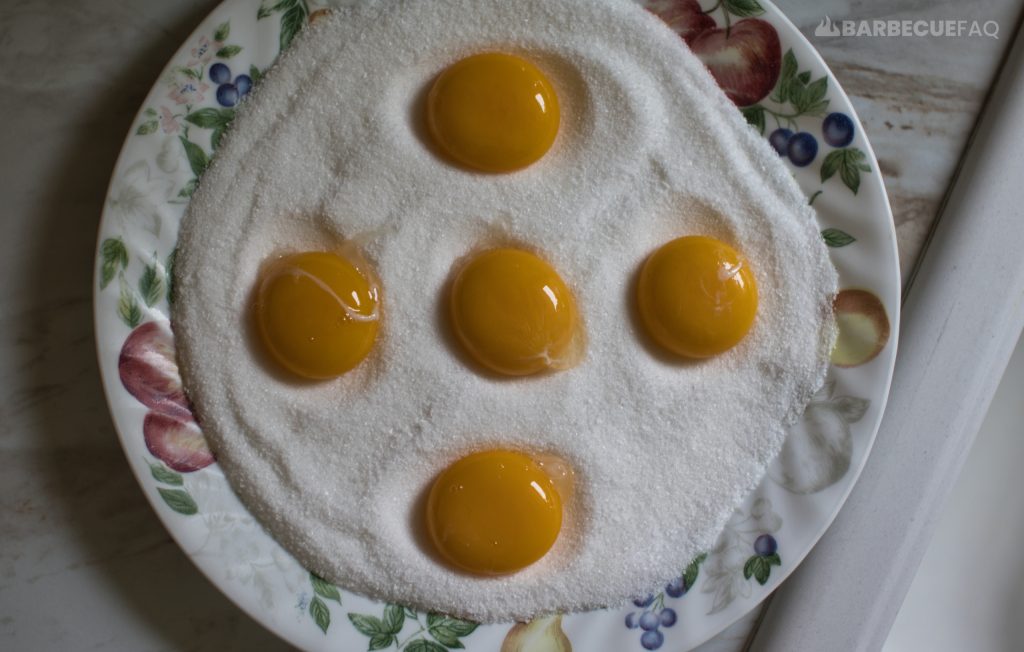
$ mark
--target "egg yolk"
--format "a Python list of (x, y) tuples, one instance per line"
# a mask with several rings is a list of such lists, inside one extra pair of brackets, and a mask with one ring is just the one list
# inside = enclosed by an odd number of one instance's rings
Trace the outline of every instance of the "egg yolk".
[(256, 319), (261, 340), (273, 358), (291, 372), (308, 379), (328, 379), (341, 375), (358, 365), (372, 349), (378, 330), (378, 289), (358, 268), (345, 258), (331, 253), (307, 252), (281, 257), (271, 262), (261, 275), (256, 305)]
[(518, 376), (533, 374), (550, 368), (563, 369), (575, 363), (579, 353), (579, 322), (577, 310), (572, 294), (558, 274), (549, 264), (533, 254), (522, 250), (503, 248), (486, 251), (475, 256), (460, 270), (453, 281), (450, 299), (451, 318), (455, 334), (472, 357), (483, 366), (500, 374)]
[(719, 354), (738, 344), (751, 328), (756, 315), (758, 296), (755, 279), (749, 264), (734, 248), (713, 238), (701, 236), (688, 236), (671, 241), (655, 252), (643, 266), (638, 284), (638, 301), (641, 318), (650, 335), (660, 345), (679, 355), (694, 358), (705, 358)]
[(531, 63), (519, 57), (498, 53), (485, 53), (463, 59), (442, 72), (432, 87), (427, 99), (427, 116), (429, 128), (437, 144), (450, 156), (464, 165), (487, 172), (507, 172), (526, 167), (540, 159), (551, 147), (559, 130), (560, 110), (556, 93), (545, 75)]
[(528, 456), (513, 451), (493, 450), (470, 455), (453, 463), (436, 479), (429, 493), (426, 518), (430, 537), (443, 558), (460, 569), (479, 575), (498, 575), (516, 572), (535, 562), (546, 554), (558, 538), (562, 521), (562, 502), (554, 483), (538, 463)]

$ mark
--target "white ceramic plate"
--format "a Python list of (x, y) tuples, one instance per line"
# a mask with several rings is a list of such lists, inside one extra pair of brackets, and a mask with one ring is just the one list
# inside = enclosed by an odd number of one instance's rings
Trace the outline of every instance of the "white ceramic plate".
[(198, 28), (175, 55), (145, 101), (116, 165), (99, 231), (95, 304), (97, 344), (106, 395), (128, 460), (158, 515), (183, 549), (220, 589), (254, 618), (295, 645), (309, 649), (435, 651), (464, 646), (471, 651), (689, 649), (715, 635), (757, 605), (798, 565), (834, 518), (865, 463), (883, 411), (894, 363), (900, 292), (895, 233), (877, 163), (849, 101), (813, 48), (777, 9), (763, 0), (724, 0), (704, 15), (694, 0), (643, 0), (706, 57), (723, 48), (762, 52), (759, 59), (743, 59), (732, 70), (711, 69), (751, 123), (780, 149), (817, 212), (843, 287), (837, 302), (841, 335), (827, 387), (813, 401), (759, 488), (738, 509), (713, 548), (652, 595), (618, 609), (543, 618), (528, 625), (501, 624), (482, 626), (368, 600), (310, 575), (266, 534), (238, 500), (208, 451), (181, 392), (168, 320), (173, 256), (178, 227), (192, 191), (233, 115), (234, 105), (292, 38), (323, 6), (307, 0), (225, 0)]

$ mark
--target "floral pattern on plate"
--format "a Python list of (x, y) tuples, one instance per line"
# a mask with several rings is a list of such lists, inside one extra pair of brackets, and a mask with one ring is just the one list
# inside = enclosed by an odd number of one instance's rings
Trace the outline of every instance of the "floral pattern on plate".
[(704, 9), (697, 0), (637, 0), (664, 20), (699, 55), (747, 119), (787, 161), (815, 209), (845, 290), (837, 297), (841, 343), (825, 388), (815, 397), (763, 481), (733, 515), (713, 548), (651, 594), (619, 609), (539, 618), (530, 623), (483, 625), (368, 600), (307, 572), (263, 531), (233, 493), (204, 440), (181, 389), (168, 317), (174, 297), (173, 270), (177, 228), (191, 195), (233, 120), (237, 106), (306, 23), (320, 18), (329, 3), (294, 0), (224, 0), (173, 58), (149, 95), (124, 146), (108, 191), (97, 250), (95, 307), (101, 371), (114, 420), (132, 468), (170, 532), (198, 566), (241, 607), (293, 644), (310, 649), (393, 649), (420, 652), (459, 648), (513, 652), (563, 652), (575, 649), (689, 649), (724, 629), (762, 601), (803, 558), (834, 517), (865, 461), (884, 406), (895, 353), (890, 334), (898, 328), (899, 281), (891, 216), (875, 160), (848, 100), (813, 49), (773, 5), (755, 0), (724, 0)]

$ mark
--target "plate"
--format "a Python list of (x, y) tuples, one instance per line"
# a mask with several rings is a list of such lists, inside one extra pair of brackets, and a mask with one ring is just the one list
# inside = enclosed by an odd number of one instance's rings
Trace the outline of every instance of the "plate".
[(663, 587), (618, 609), (544, 617), (527, 624), (476, 624), (377, 602), (349, 592), (307, 572), (265, 532), (237, 499), (209, 451), (181, 393), (168, 314), (173, 297), (172, 270), (178, 226), (197, 182), (232, 119), (237, 104), (308, 21), (317, 19), (327, 5), (307, 0), (225, 0), (199, 26), (172, 59), (149, 94), (126, 141), (114, 171), (99, 230), (94, 301), (98, 355), (109, 406), (128, 461), (159, 517), (184, 551), (217, 586), (252, 617), (294, 645), (307, 649), (386, 649), (426, 652), (464, 646), (471, 651), (529, 652), (610, 649), (689, 649), (712, 637), (755, 607), (794, 570), (835, 517), (866, 461), (883, 412), (894, 363), (900, 292), (895, 230), (877, 162), (849, 100), (814, 49), (775, 7), (762, 0), (724, 0), (702, 14), (695, 0), (641, 0), (680, 33), (703, 59), (751, 124), (778, 149), (814, 208), (841, 281), (836, 306), (840, 334), (826, 386), (812, 401), (763, 480), (731, 518), (715, 544)]

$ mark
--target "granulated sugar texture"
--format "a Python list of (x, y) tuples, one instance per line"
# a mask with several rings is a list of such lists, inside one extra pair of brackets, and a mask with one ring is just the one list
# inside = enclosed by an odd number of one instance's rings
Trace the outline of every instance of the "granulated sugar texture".
[[(308, 567), (349, 589), (386, 600), (489, 622), (618, 604), (663, 582), (712, 544), (720, 528), (780, 449), (786, 430), (822, 382), (833, 337), (830, 306), (837, 282), (810, 208), (776, 153), (750, 129), (675, 33), (628, 0), (380, 0), (337, 11), (305, 32), (244, 107), (201, 184), (182, 226), (174, 320), (187, 389), (234, 490), (277, 540)], [(420, 524), (424, 494), (434, 476), (464, 454), (491, 447), (558, 456), (575, 468), (575, 488), (560, 538), (546, 558), (519, 573), (497, 579), (467, 576), (436, 562)], [(556, 268), (575, 293), (588, 338), (581, 364), (560, 373), (509, 380), (485, 377), (466, 365), (443, 320), (445, 287), (458, 260), (483, 247), (509, 243), (534, 251)], [(252, 293), (263, 262), (291, 251), (339, 249), (346, 243), (358, 245), (379, 276), (383, 292), (381, 334), (368, 360), (336, 381), (308, 384), (291, 381), (265, 361), (250, 328)], [(555, 146), (539, 163), (514, 174), (486, 175), (461, 170), (434, 154), (422, 122), (424, 95), (438, 72), (464, 56), (487, 51), (518, 53), (545, 70), (560, 95), (563, 120)], [(688, 364), (670, 360), (649, 344), (636, 320), (632, 293), (638, 270), (649, 253), (678, 236), (696, 234), (718, 237), (744, 252), (756, 274), (761, 301), (754, 329), (740, 345), (717, 358)]]

